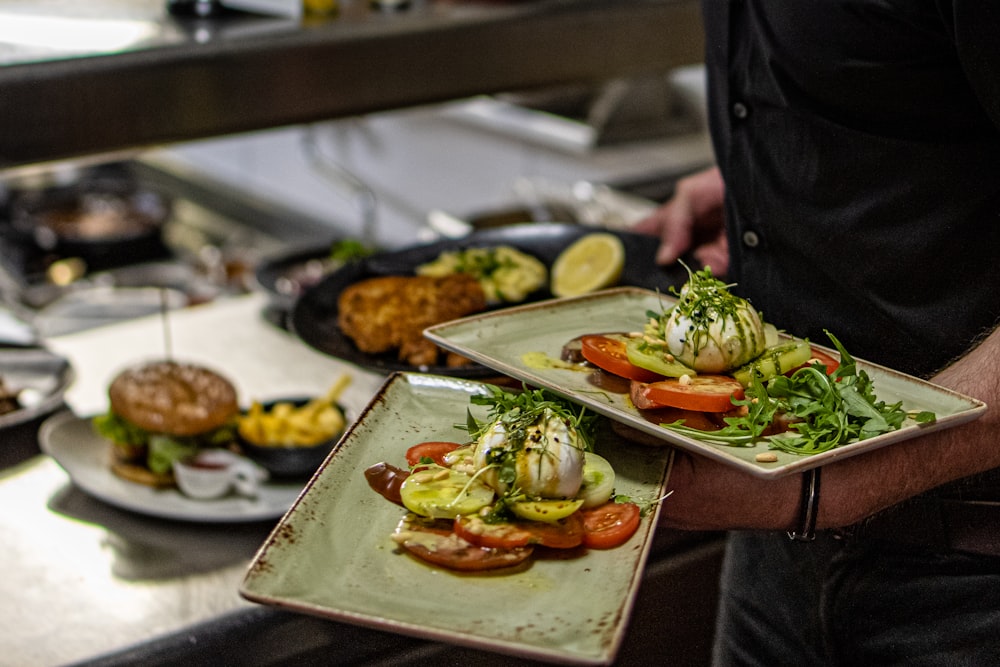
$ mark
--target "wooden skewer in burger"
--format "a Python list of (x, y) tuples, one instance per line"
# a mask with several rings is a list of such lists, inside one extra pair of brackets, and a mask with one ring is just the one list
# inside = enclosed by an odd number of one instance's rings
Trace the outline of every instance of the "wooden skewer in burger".
[(171, 354), (167, 309), (165, 304), (161, 312), (165, 329), (166, 358), (133, 366), (120, 372), (109, 385), (109, 411), (93, 419), (97, 432), (113, 443), (111, 469), (116, 475), (133, 482), (161, 488), (174, 486), (173, 465), (175, 461), (193, 458), (201, 449), (227, 447), (234, 439), (236, 419), (239, 412), (237, 392), (233, 384), (218, 372), (200, 365), (174, 361)]

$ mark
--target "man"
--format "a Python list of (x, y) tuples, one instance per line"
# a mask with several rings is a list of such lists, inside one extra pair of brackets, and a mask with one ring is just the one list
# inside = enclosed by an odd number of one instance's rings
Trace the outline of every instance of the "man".
[[(1000, 268), (1000, 5), (986, 0), (704, 0), (710, 121), (718, 167), (681, 181), (673, 198), (635, 229), (661, 236), (659, 262), (670, 263), (686, 252), (732, 282), (772, 323), (823, 344), (827, 328), (857, 357), (921, 376), (987, 402), (988, 410), (979, 420), (823, 466), (817, 490), (796, 477), (763, 481), (703, 457), (679, 453), (669, 484), (674, 493), (662, 508), (665, 524), (683, 529), (730, 529), (717, 632), (716, 661), (720, 664), (801, 665), (813, 664), (1000, 665), (1000, 418)], [(790, 540), (786, 530), (801, 538), (813, 508), (819, 531), (814, 541)]]

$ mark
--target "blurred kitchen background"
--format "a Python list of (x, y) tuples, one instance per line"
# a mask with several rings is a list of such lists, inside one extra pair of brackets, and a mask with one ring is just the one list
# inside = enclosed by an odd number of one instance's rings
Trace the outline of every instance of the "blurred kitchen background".
[[(666, 196), (675, 177), (712, 160), (704, 128), (702, 67), (689, 65), (666, 74), (587, 87), (569, 86), (537, 94), (484, 96), (409, 110), (386, 112), (329, 122), (185, 144), (149, 156), (155, 163), (197, 174), (296, 209), (359, 236), (365, 234), (366, 197), (371, 196), (378, 244), (390, 246), (426, 233), (429, 212), (442, 211), (467, 221), (507, 214), (509, 220), (584, 218), (599, 215), (601, 196), (585, 185), (609, 185), (637, 197), (659, 200)], [(619, 213), (609, 196), (607, 216)], [(625, 197), (621, 199), (625, 214), (632, 212)], [(619, 105), (606, 111), (597, 107), (607, 103)], [(611, 118), (590, 118), (606, 112)], [(610, 225), (627, 222), (609, 219)]]
[[(167, 287), (181, 292), (171, 304), (195, 303), (256, 288), (253, 275), (261, 264), (289, 252), (347, 237), (387, 249), (495, 225), (531, 221), (571, 222), (624, 229), (669, 195), (676, 177), (710, 163), (711, 151), (705, 131), (702, 68), (693, 64), (662, 74), (585, 86), (568, 86), (530, 93), (481, 96), (446, 103), (180, 143), (105, 160), (100, 157), (13, 168), (4, 181), (7, 224), (0, 227), (8, 300), (23, 303), (43, 336), (56, 335), (154, 311), (163, 297), (146, 288)], [(86, 242), (65, 242), (36, 220), (58, 204), (42, 201), (44, 196), (59, 198), (66, 217), (67, 191), (88, 190), (90, 199), (73, 201), (78, 217), (90, 206), (108, 205), (95, 198), (102, 188), (121, 189), (120, 179), (163, 199), (160, 221), (164, 247), (122, 240), (131, 233), (108, 226), (67, 232), (88, 235)], [(127, 205), (144, 205), (133, 197)]]
[[(264, 291), (271, 298), (295, 295), (289, 256), (322, 256), (340, 239), (388, 250), (497, 224), (555, 221), (625, 229), (670, 195), (676, 179), (713, 161), (706, 130), (700, 16), (696, 0), (480, 0), (410, 0), (406, 3), (341, 0), (336, 11), (290, 16), (237, 12), (206, 0), (95, 0), (91, 2), (4, 0), (0, 13), (0, 347), (57, 344), (76, 353), (71, 406), (87, 413), (105, 404), (103, 376), (125, 359), (93, 359), (90, 346), (106, 351), (96, 327), (178, 308), (214, 324), (211, 309), (188, 308)], [(16, 435), (4, 430), (0, 494), (15, 512), (4, 526), (16, 556), (8, 590), (15, 627), (0, 644), (8, 656), (41, 656), (38, 665), (94, 658), (88, 664), (287, 664), (282, 658), (310, 656), (325, 665), (332, 647), (348, 663), (426, 664), (446, 655), (465, 664), (488, 664), (476, 653), (252, 607), (236, 599), (236, 581), (266, 530), (193, 531), (116, 512), (76, 493), (55, 463), (37, 455), (38, 416)], [(619, 664), (707, 664), (721, 547), (719, 535), (659, 532)], [(51, 509), (64, 495), (94, 511), (86, 526), (121, 522), (172, 546), (178, 533), (194, 533), (174, 579), (153, 582), (160, 597), (98, 565), (82, 575), (78, 561), (60, 551), (82, 523)], [(185, 329), (189, 352), (227, 357), (228, 370), (253, 389), (290, 382), (287, 360), (251, 367), (238, 363), (268, 344), (296, 361), (302, 382), (342, 362), (317, 363), (291, 335), (264, 344), (285, 319), (265, 308), (266, 323), (239, 321), (198, 349), (204, 333)], [(189, 575), (189, 561), (210, 557), (209, 540), (235, 564), (200, 563), (211, 575), (207, 583)], [(109, 539), (100, 532), (86, 545), (105, 558)], [(370, 381), (358, 372), (356, 401), (363, 407)], [(128, 545), (136, 563), (147, 564), (142, 541)], [(122, 595), (92, 595), (82, 578)], [(60, 636), (56, 642), (36, 641), (36, 635)]]

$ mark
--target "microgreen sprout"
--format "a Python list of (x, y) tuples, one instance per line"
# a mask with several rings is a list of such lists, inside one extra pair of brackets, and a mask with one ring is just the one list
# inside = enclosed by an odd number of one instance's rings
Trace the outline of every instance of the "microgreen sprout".
[(488, 395), (473, 395), (470, 399), (471, 404), (489, 406), (490, 410), (486, 421), (478, 422), (469, 410), (465, 428), (473, 439), (477, 439), (498, 421), (504, 426), (507, 441), (512, 448), (519, 449), (523, 447), (527, 438), (527, 429), (534, 424), (549, 410), (571, 428), (576, 431), (586, 451), (592, 451), (593, 440), (598, 416), (579, 406), (542, 389), (524, 389), (519, 392), (507, 391), (494, 385), (487, 385)]

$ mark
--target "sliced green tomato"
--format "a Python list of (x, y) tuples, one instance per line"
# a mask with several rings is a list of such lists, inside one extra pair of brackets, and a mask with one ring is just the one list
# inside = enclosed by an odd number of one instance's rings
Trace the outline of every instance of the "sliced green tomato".
[(550, 523), (564, 519), (574, 513), (584, 504), (584, 500), (576, 499), (563, 500), (517, 501), (508, 505), (513, 514), (522, 519)]
[(582, 508), (591, 508), (605, 503), (611, 498), (615, 487), (615, 473), (610, 463), (601, 456), (588, 451), (585, 455), (582, 484), (577, 498), (582, 500)]
[(783, 342), (780, 336), (780, 334), (776, 326), (770, 323), (765, 322), (763, 325), (764, 335), (765, 349), (777, 346)]
[(470, 475), (446, 469), (428, 469), (411, 474), (403, 483), (399, 490), (402, 503), (410, 511), (424, 517), (451, 519), (462, 514), (471, 514), (494, 501), (494, 491), (481, 482), (472, 479)]
[(793, 339), (767, 349), (755, 359), (732, 372), (732, 376), (745, 387), (750, 386), (752, 376), (756, 372), (763, 382), (777, 375), (785, 373), (806, 363), (811, 357), (811, 347), (806, 341), (799, 339)]
[(642, 339), (629, 339), (626, 343), (626, 353), (629, 362), (636, 366), (649, 370), (666, 377), (680, 377), (684, 375), (692, 376), (697, 375), (695, 371), (677, 360), (667, 357), (665, 352), (643, 343)]

